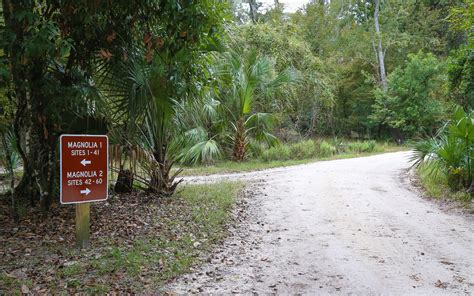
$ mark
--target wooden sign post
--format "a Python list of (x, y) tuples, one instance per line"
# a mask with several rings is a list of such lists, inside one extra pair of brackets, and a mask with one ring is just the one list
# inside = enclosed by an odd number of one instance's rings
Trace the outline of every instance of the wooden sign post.
[(76, 229), (76, 244), (79, 249), (89, 248), (90, 242), (90, 203), (80, 203), (76, 205), (76, 215), (75, 219)]
[(79, 248), (88, 248), (90, 241), (90, 203), (93, 202), (106, 200), (108, 195), (108, 137), (104, 135), (62, 135), (60, 138), (60, 199), (62, 204), (76, 204), (76, 243)]

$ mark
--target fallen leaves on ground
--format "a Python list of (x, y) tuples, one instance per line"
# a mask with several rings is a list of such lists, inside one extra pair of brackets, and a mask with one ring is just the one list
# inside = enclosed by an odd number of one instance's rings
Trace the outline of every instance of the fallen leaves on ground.
[[(209, 233), (204, 232), (201, 225), (197, 225), (193, 219), (193, 207), (184, 199), (177, 196), (168, 199), (134, 193), (127, 195), (112, 196), (106, 201), (91, 204), (91, 247), (80, 252), (75, 248), (74, 223), (75, 207), (71, 205), (54, 205), (47, 216), (42, 216), (36, 208), (26, 213), (18, 224), (9, 217), (8, 197), (0, 197), (0, 262), (0, 294), (22, 293), (27, 294), (60, 293), (64, 292), (71, 293), (81, 292), (102, 294), (109, 292), (129, 293), (136, 292), (137, 285), (145, 289), (156, 286), (157, 281), (175, 276), (171, 262), (177, 261), (180, 269), (190, 265), (190, 256), (199, 257), (199, 248), (203, 249), (207, 246)], [(141, 264), (144, 259), (152, 256), (152, 265)], [(136, 247), (142, 241), (152, 240), (153, 244)], [(181, 254), (186, 250), (188, 244), (192, 250)]]

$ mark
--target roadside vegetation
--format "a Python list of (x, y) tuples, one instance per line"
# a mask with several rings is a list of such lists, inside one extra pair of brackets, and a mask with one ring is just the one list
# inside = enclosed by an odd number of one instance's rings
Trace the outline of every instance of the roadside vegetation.
[(454, 91), (454, 96), (459, 104), (433, 137), (418, 142), (415, 146), (414, 163), (417, 167), (422, 183), (430, 196), (438, 198), (449, 198), (462, 201), (465, 206), (471, 207), (474, 194), (474, 116), (473, 112), (474, 88), (473, 54), (474, 50), (474, 33), (473, 28), (474, 4), (470, 3), (465, 9), (456, 8), (451, 11), (450, 20), (453, 27), (457, 32), (465, 32), (468, 37), (465, 44), (456, 52), (451, 55), (448, 66), (449, 88)]
[(464, 190), (453, 190), (449, 185), (448, 176), (444, 173), (440, 172), (436, 174), (433, 174), (431, 165), (424, 164), (417, 167), (417, 173), (419, 177), (422, 186), (426, 193), (427, 197), (432, 198), (438, 200), (450, 200), (459, 202), (461, 206), (472, 210), (472, 194)]
[(423, 185), (427, 188), (428, 194), (437, 198), (445, 196), (452, 197), (467, 203), (472, 202), (474, 191), (474, 165), (473, 161), (474, 147), (474, 128), (473, 115), (464, 111), (461, 108), (456, 111), (452, 117), (438, 132), (437, 136), (424, 141), (419, 142), (415, 147), (413, 158), (420, 174)]
[(219, 161), (211, 165), (200, 165), (186, 166), (181, 176), (205, 175), (223, 173), (232, 173), (245, 172), (273, 168), (295, 165), (324, 160), (329, 160), (365, 156), (381, 153), (394, 152), (410, 149), (406, 145), (397, 145), (391, 142), (361, 141), (334, 139), (335, 140), (327, 139), (323, 140), (307, 140), (291, 144), (287, 143), (277, 145), (252, 155), (246, 162), (223, 161)]

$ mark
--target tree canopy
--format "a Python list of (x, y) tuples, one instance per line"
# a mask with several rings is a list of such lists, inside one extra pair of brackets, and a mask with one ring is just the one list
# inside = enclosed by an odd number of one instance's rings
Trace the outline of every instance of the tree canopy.
[(57, 197), (58, 137), (65, 133), (90, 133), (109, 134), (112, 144), (112, 166), (119, 174), (114, 189), (130, 192), (136, 184), (158, 195), (171, 195), (176, 187), (174, 165), (211, 164), (224, 159), (241, 161), (262, 155), (263, 151), (278, 144), (318, 137), (341, 137), (404, 140), (434, 133), (457, 105), (469, 112), (474, 101), (472, 13), (474, 5), (469, 1), (420, 1), (412, 0), (310, 1), (296, 12), (288, 13), (280, 2), (265, 7), (260, 1), (219, 0), (193, 1), (55, 1), (3, 0), (0, 30), (0, 101), (2, 105), (1, 131), (4, 136), (4, 150), (18, 155), (23, 168), (22, 180), (12, 188), (19, 203), (42, 204), (45, 210)]

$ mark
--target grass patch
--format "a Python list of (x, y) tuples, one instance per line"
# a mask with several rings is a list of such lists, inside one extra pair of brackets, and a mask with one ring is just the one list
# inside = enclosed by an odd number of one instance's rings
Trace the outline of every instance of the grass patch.
[[(25, 287), (32, 288), (32, 284), (31, 280), (23, 279), (19, 279), (9, 275), (5, 273), (1, 273), (0, 276), (0, 294), (3, 295), (8, 295), (6, 294), (15, 295), (22, 295), (22, 286), (27, 286)], [(10, 292), (8, 293), (3, 294), (2, 292), (3, 292), (2, 288), (6, 291)]]
[(110, 289), (110, 287), (108, 285), (104, 284), (99, 284), (95, 283), (90, 285), (85, 288), (85, 292), (88, 294), (93, 295), (102, 295), (107, 294), (107, 293)]
[(74, 264), (69, 266), (64, 267), (63, 269), (59, 271), (59, 276), (64, 277), (73, 277), (84, 272), (84, 271), (81, 265), (77, 263)]
[[(178, 219), (169, 218), (164, 222), (169, 228), (169, 232), (164, 236), (143, 238), (134, 242), (131, 247), (113, 247), (102, 256), (91, 261), (89, 269), (101, 276), (106, 275), (125, 275), (129, 280), (128, 285), (133, 287), (132, 291), (138, 291), (142, 288), (140, 279), (148, 278), (148, 285), (157, 288), (166, 281), (188, 271), (191, 266), (198, 260), (200, 253), (208, 250), (216, 242), (222, 239), (225, 234), (225, 225), (228, 220), (230, 211), (237, 195), (243, 184), (236, 182), (227, 182), (209, 185), (190, 185), (183, 188), (179, 195), (187, 204), (186, 211), (179, 214)], [(181, 229), (186, 231), (177, 235), (172, 229)], [(136, 285), (135, 281), (141, 284)]]
[[(209, 185), (188, 185), (177, 194), (186, 204), (185, 211), (180, 210), (178, 214), (166, 218), (158, 217), (168, 228), (165, 235), (161, 235), (154, 237), (148, 237), (137, 240), (129, 247), (113, 247), (105, 253), (105, 255), (91, 261), (89, 269), (99, 275), (121, 275), (128, 278), (128, 286), (133, 287), (132, 291), (140, 291), (143, 287), (142, 279), (146, 278), (144, 286), (158, 288), (166, 281), (188, 271), (191, 266), (199, 260), (199, 254), (208, 250), (216, 242), (222, 239), (225, 233), (225, 225), (228, 220), (230, 211), (243, 184), (235, 182), (227, 182)], [(182, 230), (183, 232), (178, 231), (174, 229)]]
[(436, 173), (432, 173), (432, 168), (427, 164), (423, 164), (417, 168), (417, 173), (419, 177), (421, 185), (422, 185), (428, 197), (436, 199), (443, 199), (445, 198), (462, 202), (467, 207), (472, 200), (471, 196), (468, 192), (460, 191), (454, 192), (449, 188), (447, 175), (440, 171)]
[[(181, 176), (206, 175), (228, 173), (235, 173), (253, 171), (272, 168), (296, 165), (326, 160), (342, 159), (373, 155), (383, 153), (402, 151), (409, 149), (404, 146), (398, 146), (386, 143), (368, 144), (363, 144), (354, 148), (344, 145), (337, 147), (325, 141), (321, 142), (318, 147), (316, 143), (310, 140), (290, 145), (282, 145), (271, 148), (265, 151), (261, 158), (257, 159), (251, 159), (245, 162), (222, 161), (210, 166), (198, 166), (188, 167), (182, 172)], [(362, 149), (370, 149), (366, 152)], [(363, 142), (352, 142), (355, 143), (365, 143)]]
[(195, 185), (191, 187), (187, 187), (183, 193), (189, 203), (194, 205), (192, 212), (192, 218), (197, 224), (199, 233), (203, 234), (206, 239), (213, 242), (222, 238), (224, 225), (227, 220), (229, 212), (234, 203), (234, 198), (237, 194), (237, 191), (243, 187), (243, 183), (233, 183), (228, 182), (218, 184), (218, 186), (206, 184), (200, 185)]

